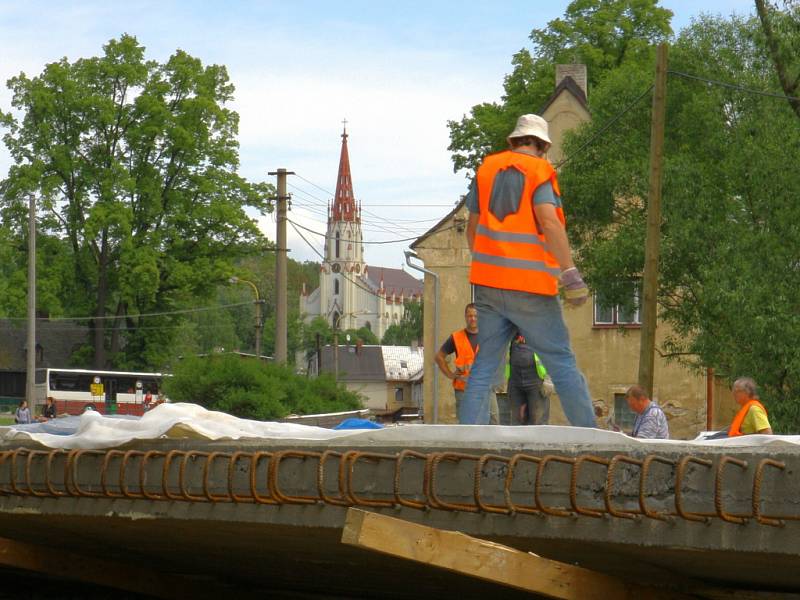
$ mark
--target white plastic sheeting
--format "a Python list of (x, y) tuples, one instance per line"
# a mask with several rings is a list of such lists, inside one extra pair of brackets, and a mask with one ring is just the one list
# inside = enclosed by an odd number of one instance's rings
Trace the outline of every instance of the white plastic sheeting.
[(281, 440), (330, 441), (337, 444), (345, 437), (346, 442), (361, 445), (392, 445), (473, 446), (480, 448), (518, 447), (543, 444), (562, 445), (630, 445), (647, 444), (721, 446), (746, 446), (779, 445), (800, 446), (800, 436), (773, 436), (755, 435), (707, 441), (661, 440), (637, 440), (621, 434), (604, 430), (555, 426), (520, 427), (504, 426), (406, 425), (376, 430), (335, 430), (290, 423), (264, 422), (242, 419), (224, 413), (210, 411), (192, 403), (161, 404), (140, 418), (105, 416), (90, 410), (79, 417), (68, 417), (37, 424), (0, 427), (0, 440), (7, 446), (16, 441), (32, 440), (50, 448), (79, 449), (96, 449), (111, 448), (136, 440), (173, 439), (214, 440)]

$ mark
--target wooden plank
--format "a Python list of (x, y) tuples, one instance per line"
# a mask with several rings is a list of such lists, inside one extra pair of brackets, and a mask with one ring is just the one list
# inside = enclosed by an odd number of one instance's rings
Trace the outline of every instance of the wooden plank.
[(411, 560), (559, 600), (658, 599), (688, 599), (689, 597), (674, 592), (630, 584), (611, 576), (545, 558), (457, 532), (442, 530), (355, 508), (349, 508), (341, 539), (343, 543)]
[(240, 591), (209, 581), (199, 581), (181, 576), (159, 572), (138, 562), (124, 563), (65, 551), (54, 548), (7, 539), (0, 537), (0, 565), (41, 573), (53, 577), (78, 581), (163, 598), (197, 598), (208, 599), (225, 597), (233, 592), (239, 597), (243, 597)]

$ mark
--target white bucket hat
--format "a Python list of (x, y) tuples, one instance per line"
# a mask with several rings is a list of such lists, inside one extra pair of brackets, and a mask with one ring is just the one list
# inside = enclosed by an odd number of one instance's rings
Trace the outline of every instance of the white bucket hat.
[(548, 134), (548, 123), (541, 116), (534, 114), (523, 114), (518, 119), (515, 128), (507, 138), (509, 142), (513, 138), (529, 136), (533, 136), (540, 139), (548, 144), (552, 143)]

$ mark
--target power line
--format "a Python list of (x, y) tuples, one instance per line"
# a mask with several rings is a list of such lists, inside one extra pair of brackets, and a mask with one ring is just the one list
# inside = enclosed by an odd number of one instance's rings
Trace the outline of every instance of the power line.
[[(323, 264), (332, 264), (328, 261), (325, 258), (302, 233), (297, 227), (295, 223), (289, 220), (289, 222), (296, 232), (311, 249), (314, 252), (319, 256)], [(363, 286), (359, 283), (351, 278), (345, 273), (340, 273), (344, 278), (352, 283), (357, 287), (370, 294), (378, 298), (382, 298), (383, 297), (372, 290)]]
[[(332, 265), (332, 263), (324, 258), (324, 257), (304, 235), (300, 232), (292, 221), (289, 221), (296, 232), (311, 249), (314, 252), (318, 255), (324, 264)], [(346, 273), (343, 272), (339, 273), (343, 278), (349, 281), (362, 290), (378, 298), (383, 298), (385, 297), (362, 285), (357, 281), (348, 276)]]
[(711, 79), (678, 71), (668, 70), (667, 75), (674, 75), (688, 79), (703, 82), (731, 89), (756, 95), (794, 101), (800, 101), (800, 97), (789, 96), (782, 94), (757, 90), (738, 85)]
[[(316, 196), (292, 184), (288, 184), (292, 187), (306, 196), (316, 200), (316, 204), (325, 207), (325, 210), (317, 209), (321, 215), (323, 211), (327, 219), (328, 203)], [(395, 229), (391, 229), (371, 219), (366, 219), (362, 216), (361, 221), (364, 223), (372, 226), (378, 228), (378, 231), (385, 233), (395, 233)], [(412, 229), (402, 226), (398, 226), (394, 223), (385, 219), (381, 218), (382, 220), (387, 221), (393, 224), (398, 228), (409, 232), (410, 233), (415, 233)], [(297, 202), (293, 202), (293, 204), (298, 204)]]
[[(360, 244), (390, 244), (416, 240), (420, 236), (416, 236), (412, 237), (391, 240), (369, 241), (361, 241)], [(322, 237), (326, 239), (335, 239), (335, 236), (330, 236), (324, 233), (316, 231), (289, 220), (289, 222), (303, 229), (308, 232)], [(455, 228), (455, 224), (448, 227), (440, 230), (440, 232)]]
[[(414, 233), (414, 232), (405, 227), (399, 226), (395, 222), (390, 219), (385, 218), (370, 211), (366, 210), (362, 208), (362, 213), (365, 213), (377, 219), (387, 223), (390, 225), (394, 226), (395, 229), (404, 229), (410, 233)], [(300, 175), (297, 175), (299, 178), (320, 190), (331, 196), (335, 196), (335, 194), (321, 187)]]
[[(125, 318), (136, 318), (193, 313), (231, 308), (250, 305), (254, 302), (251, 301), (210, 307), (202, 307), (153, 313), (145, 313), (130, 315), (89, 316), (71, 317), (37, 317), (36, 321), (49, 322), (77, 321), (86, 320), (109, 320)], [(9, 321), (27, 321), (27, 318), (2, 317), (0, 320)]]
[(652, 84), (640, 94), (621, 111), (604, 124), (601, 128), (569, 156), (558, 163), (554, 168), (558, 169), (579, 154), (599, 137), (635, 106), (638, 102), (653, 90), (655, 84)]

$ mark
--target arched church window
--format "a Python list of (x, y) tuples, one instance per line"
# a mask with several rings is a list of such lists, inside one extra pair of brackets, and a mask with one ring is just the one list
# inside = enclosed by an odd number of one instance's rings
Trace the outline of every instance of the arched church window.
[(339, 293), (339, 281), (340, 280), (336, 279), (334, 281), (334, 291), (335, 295), (338, 295)]
[(365, 327), (370, 331), (372, 331), (371, 324), (370, 320), (365, 322)]
[(340, 233), (337, 231), (335, 235), (335, 257), (338, 258), (340, 257)]

